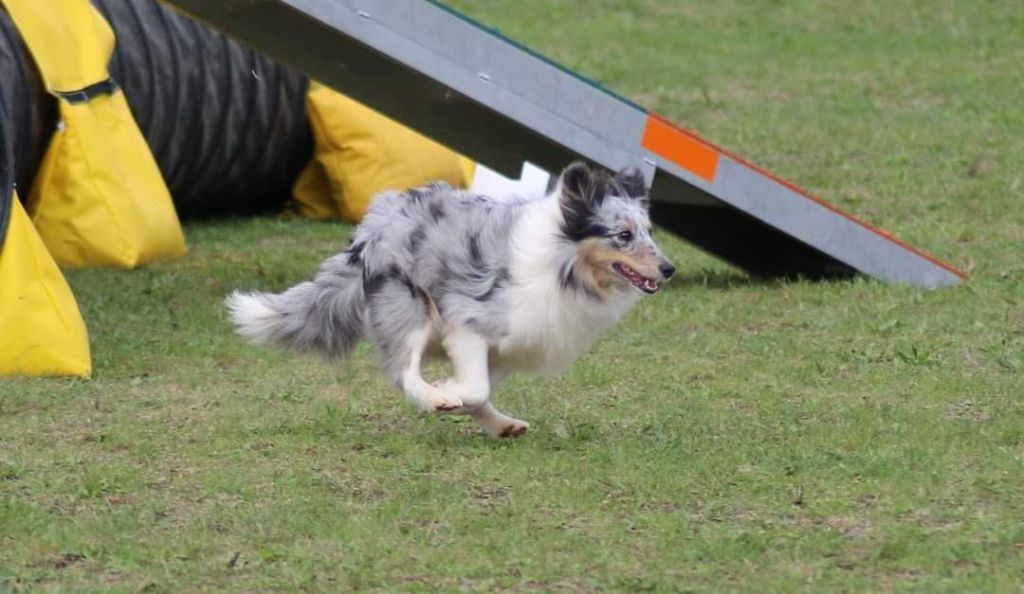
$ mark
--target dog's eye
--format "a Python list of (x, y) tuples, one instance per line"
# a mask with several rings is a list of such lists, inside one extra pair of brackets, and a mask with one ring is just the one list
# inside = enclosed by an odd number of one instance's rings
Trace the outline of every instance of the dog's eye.
[(616, 236), (619, 240), (625, 243), (632, 241), (633, 237), (633, 233), (627, 230), (625, 231), (619, 232)]

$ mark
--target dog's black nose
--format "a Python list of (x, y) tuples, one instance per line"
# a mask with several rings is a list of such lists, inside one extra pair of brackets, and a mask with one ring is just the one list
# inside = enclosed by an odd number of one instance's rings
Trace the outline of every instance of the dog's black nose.
[(661, 264), (659, 268), (661, 273), (666, 280), (672, 277), (676, 270), (676, 268), (670, 263), (666, 262)]

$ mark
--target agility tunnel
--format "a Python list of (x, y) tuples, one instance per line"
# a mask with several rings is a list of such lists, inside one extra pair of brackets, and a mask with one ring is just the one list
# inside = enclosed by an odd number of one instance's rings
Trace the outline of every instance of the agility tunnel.
[(651, 189), (655, 222), (705, 250), (755, 275), (824, 278), (866, 274), (886, 281), (933, 287), (960, 283), (962, 273), (755, 166), (435, 1), (425, 0), (216, 0), (165, 0), (208, 24), (209, 28), (153, 0), (0, 0), (0, 225), (0, 374), (89, 375), (88, 341), (83, 322), (58, 266), (137, 266), (186, 254), (179, 218), (293, 209), (304, 216), (358, 220), (376, 191), (443, 179), (460, 186), (469, 183), (474, 161), (512, 176), (529, 160), (552, 172), (579, 158), (613, 169), (639, 164)]
[(0, 374), (89, 375), (88, 337), (74, 299), (58, 267), (107, 266), (128, 268), (186, 255), (178, 218), (279, 211), (287, 206), (304, 216), (357, 221), (376, 191), (439, 179), (465, 186), (473, 165), (448, 149), (152, 0), (3, 0), (0, 7), (0, 197)]

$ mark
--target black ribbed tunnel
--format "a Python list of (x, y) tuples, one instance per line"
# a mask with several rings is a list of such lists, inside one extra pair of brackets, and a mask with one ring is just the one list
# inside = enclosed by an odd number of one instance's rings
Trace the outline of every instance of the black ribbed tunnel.
[[(115, 31), (116, 47), (110, 66), (111, 77), (120, 85), (167, 183), (180, 216), (184, 218), (228, 214), (248, 214), (282, 207), (299, 172), (312, 156), (312, 140), (305, 109), (307, 78), (152, 0), (92, 0)], [(13, 176), (26, 195), (56, 124), (56, 102), (46, 93), (33, 62), (9, 16), (0, 7), (0, 104), (3, 136), (1, 162), (14, 163)]]
[(15, 180), (15, 171), (13, 163), (13, 153), (10, 143), (10, 136), (7, 129), (7, 120), (3, 105), (0, 103), (0, 250), (2, 250), (6, 237), (11, 215)]

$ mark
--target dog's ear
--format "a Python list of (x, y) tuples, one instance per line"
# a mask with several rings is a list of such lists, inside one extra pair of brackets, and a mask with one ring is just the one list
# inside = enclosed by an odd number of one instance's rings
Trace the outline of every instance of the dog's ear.
[(578, 161), (571, 164), (564, 169), (560, 177), (561, 197), (563, 203), (569, 201), (582, 201), (586, 203), (591, 202), (594, 185), (594, 174), (588, 166), (584, 162)]
[(643, 174), (639, 168), (635, 166), (629, 166), (616, 173), (615, 179), (618, 184), (626, 193), (627, 197), (645, 199), (648, 192)]
[(574, 240), (581, 240), (588, 232), (591, 216), (604, 198), (604, 193), (607, 183), (601, 184), (589, 166), (582, 162), (575, 162), (562, 171), (559, 182), (560, 190), (559, 202), (563, 217), (563, 230), (567, 236)]
[(560, 177), (560, 202), (563, 210), (568, 217), (568, 211), (574, 211), (584, 214), (591, 211), (602, 202), (606, 191), (598, 178), (597, 174), (586, 163), (577, 161), (573, 163), (564, 169)]

